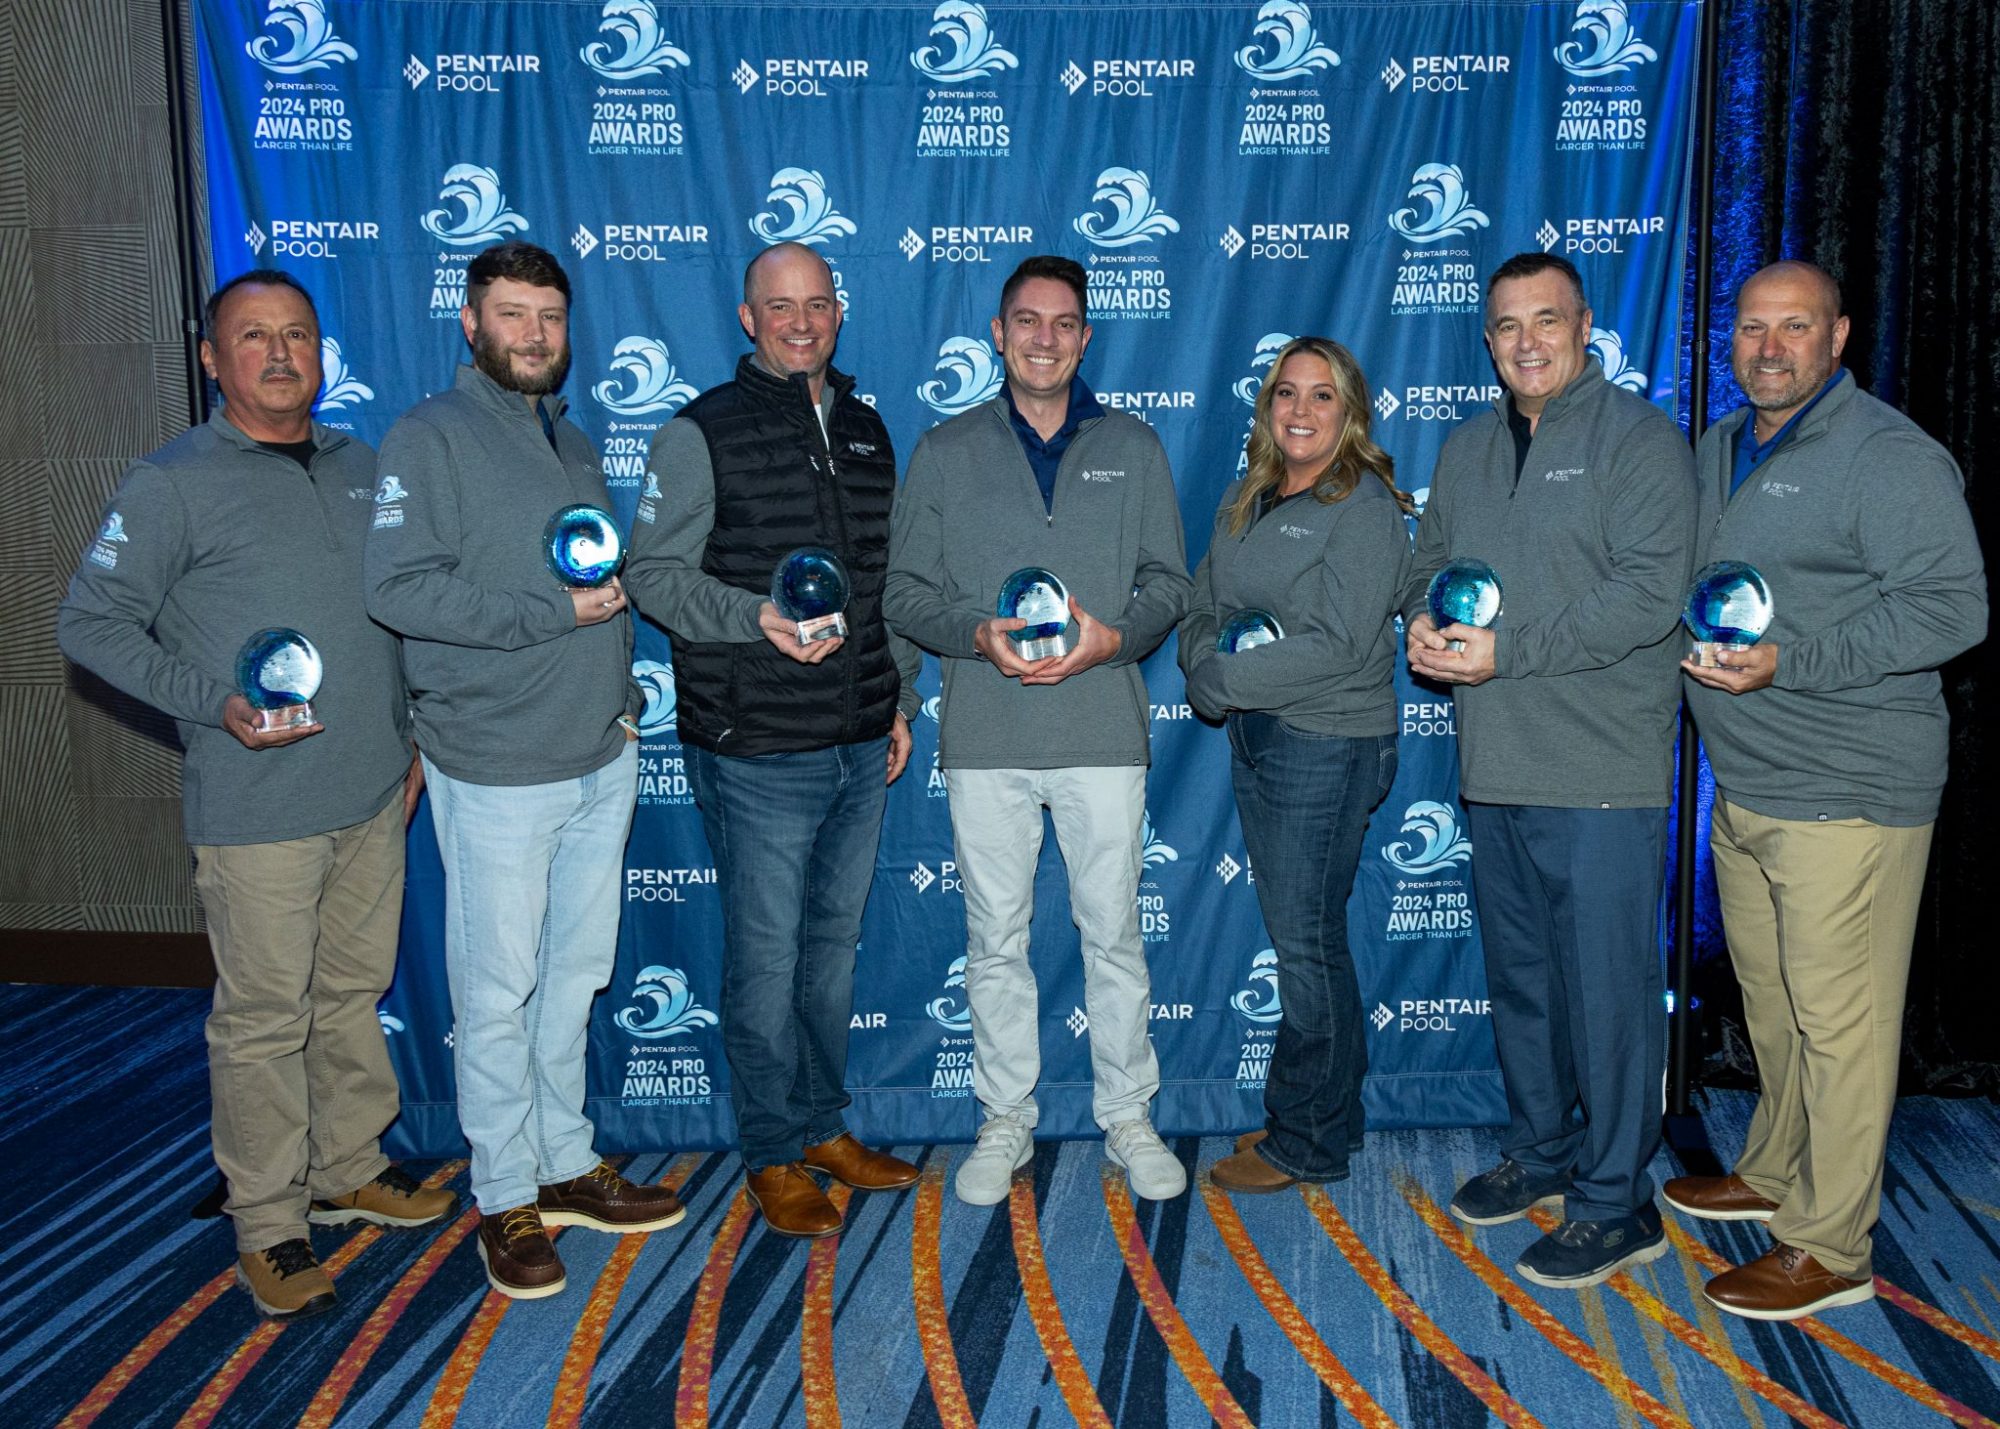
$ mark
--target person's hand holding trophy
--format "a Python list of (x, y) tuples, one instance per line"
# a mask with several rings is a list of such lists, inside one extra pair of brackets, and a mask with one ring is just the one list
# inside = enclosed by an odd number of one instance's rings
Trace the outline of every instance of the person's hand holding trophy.
[(310, 703), (323, 681), (323, 660), (317, 648), (300, 631), (273, 627), (253, 634), (240, 649), (236, 663), (237, 690), (225, 702), (222, 721), (224, 729), (248, 748), (256, 750), (283, 746), (323, 730)]
[(1489, 564), (1473, 558), (1458, 558), (1444, 563), (1426, 587), (1426, 611), (1411, 622), (1406, 635), (1410, 666), (1416, 673), (1447, 683), (1477, 685), (1495, 674), (1493, 626), (1503, 611), (1500, 579)]
[(627, 607), (626, 597), (616, 575), (624, 556), (623, 536), (610, 514), (590, 504), (576, 504), (557, 510), (545, 527), (542, 544), (547, 567), (571, 596), (577, 627), (605, 622)]
[(819, 663), (841, 647), (848, 628), (843, 614), (851, 592), (851, 581), (840, 559), (831, 551), (821, 547), (799, 547), (782, 558), (773, 570), (770, 600), (759, 611), (759, 624), (767, 640), (788, 657), (805, 664)]

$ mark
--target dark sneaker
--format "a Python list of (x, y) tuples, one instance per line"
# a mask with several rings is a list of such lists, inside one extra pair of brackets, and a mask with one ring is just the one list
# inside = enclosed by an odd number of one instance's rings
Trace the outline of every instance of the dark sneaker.
[(1569, 1177), (1540, 1177), (1509, 1158), (1493, 1169), (1471, 1178), (1458, 1189), (1450, 1204), (1450, 1212), (1462, 1222), (1479, 1226), (1502, 1224), (1522, 1218), (1536, 1205), (1545, 1201), (1559, 1202), (1569, 1185)]
[(283, 1321), (306, 1318), (331, 1309), (337, 1303), (333, 1282), (319, 1263), (308, 1240), (296, 1237), (264, 1250), (239, 1255), (236, 1276), (238, 1283), (250, 1294), (258, 1311), (270, 1319)]
[(667, 1228), (682, 1220), (686, 1211), (673, 1192), (662, 1186), (632, 1184), (604, 1161), (591, 1171), (569, 1181), (540, 1187), (536, 1206), (543, 1222), (549, 1225), (574, 1226), (615, 1233), (642, 1233)]
[(534, 1206), (521, 1206), (491, 1215), (482, 1213), (475, 1244), (484, 1265), (492, 1289), (513, 1299), (538, 1299), (558, 1294), (566, 1288), (566, 1272)]
[(1516, 1272), (1534, 1283), (1554, 1288), (1579, 1289), (1600, 1284), (1627, 1267), (1650, 1262), (1664, 1255), (1669, 1245), (1656, 1207), (1649, 1202), (1632, 1215), (1610, 1219), (1568, 1221), (1530, 1246), (1515, 1265)]
[(394, 1229), (413, 1228), (431, 1224), (451, 1215), (457, 1208), (459, 1196), (449, 1190), (428, 1188), (397, 1166), (389, 1165), (370, 1182), (343, 1196), (313, 1200), (307, 1217), (312, 1224), (333, 1226), (360, 1221)]

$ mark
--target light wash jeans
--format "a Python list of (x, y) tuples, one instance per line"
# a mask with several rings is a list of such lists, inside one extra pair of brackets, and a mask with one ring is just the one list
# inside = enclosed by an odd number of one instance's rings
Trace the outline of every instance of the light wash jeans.
[(426, 758), (424, 766), (446, 879), (446, 959), (454, 1021), (454, 1051), (460, 1124), (472, 1149), (471, 1188), (481, 1213), (491, 1214), (536, 1201), (539, 1187), (580, 1176), (598, 1164), (591, 1124), (584, 1115), (586, 1027), (595, 995), (607, 985), (614, 964), (623, 855), (636, 803), (637, 743), (629, 743), (614, 761), (581, 778), (536, 785), (495, 787), (451, 779)]

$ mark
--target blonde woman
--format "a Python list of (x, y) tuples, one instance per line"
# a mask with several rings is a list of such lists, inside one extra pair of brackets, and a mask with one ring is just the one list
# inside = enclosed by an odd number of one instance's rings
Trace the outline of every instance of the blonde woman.
[[(1367, 1062), (1358, 985), (1347, 939), (1345, 912), (1369, 815), (1389, 791), (1397, 767), (1392, 669), (1398, 648), (1391, 618), (1408, 566), (1407, 498), (1394, 487), (1392, 459), (1369, 437), (1369, 387), (1355, 357), (1330, 339), (1301, 336), (1281, 349), (1258, 395), (1245, 475), (1224, 493), (1179, 643), (1188, 696), (1200, 714), (1227, 722), (1235, 796), (1265, 924), (1276, 950), (1282, 1015), (1265, 1093), (1266, 1123), (1210, 1171), (1215, 1185), (1236, 1193), (1275, 1192), (1299, 1183), (1342, 1180), (1363, 1133), (1361, 1083)], [(1275, 618), (1283, 638), (1235, 653), (1218, 653), (1217, 634), (1234, 614), (1259, 609)]]

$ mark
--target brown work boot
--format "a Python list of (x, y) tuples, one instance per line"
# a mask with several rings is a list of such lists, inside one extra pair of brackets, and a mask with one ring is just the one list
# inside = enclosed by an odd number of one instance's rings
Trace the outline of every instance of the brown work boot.
[(570, 1225), (614, 1233), (641, 1233), (667, 1228), (682, 1220), (686, 1211), (671, 1189), (655, 1185), (641, 1185), (630, 1182), (602, 1160), (596, 1168), (582, 1176), (560, 1183), (540, 1187), (536, 1205), (545, 1224)]
[(459, 1196), (449, 1190), (428, 1188), (397, 1166), (389, 1165), (371, 1181), (345, 1195), (313, 1201), (307, 1217), (312, 1224), (332, 1226), (363, 1221), (395, 1230), (429, 1225), (451, 1215), (457, 1208)]
[(1263, 1132), (1247, 1134), (1237, 1145), (1244, 1147), (1210, 1168), (1210, 1178), (1213, 1184), (1226, 1191), (1239, 1194), (1262, 1194), (1279, 1192), (1298, 1184), (1297, 1179), (1276, 1168), (1250, 1148), (1256, 1143), (1249, 1138), (1263, 1139)]
[(1268, 1131), (1261, 1128), (1239, 1135), (1234, 1144), (1234, 1151), (1238, 1154), (1248, 1152), (1250, 1148), (1268, 1138)]
[(1734, 1173), (1723, 1176), (1687, 1176), (1669, 1179), (1662, 1189), (1663, 1198), (1675, 1209), (1697, 1218), (1722, 1221), (1768, 1221), (1779, 1208), (1778, 1204), (1761, 1196)]
[(889, 1155), (865, 1147), (849, 1134), (844, 1132), (834, 1140), (804, 1148), (804, 1163), (853, 1189), (865, 1191), (898, 1189), (915, 1183), (922, 1175), (916, 1166)]
[(782, 1235), (803, 1238), (819, 1238), (836, 1234), (842, 1229), (842, 1217), (801, 1162), (791, 1162), (747, 1172), (747, 1191), (771, 1230)]
[(1864, 1302), (1874, 1297), (1873, 1278), (1846, 1278), (1822, 1266), (1806, 1250), (1780, 1243), (1760, 1258), (1710, 1279), (1704, 1291), (1706, 1298), (1723, 1311), (1748, 1318), (1770, 1321), (1797, 1320), (1830, 1308)]
[(535, 1207), (528, 1205), (481, 1216), (475, 1243), (492, 1288), (500, 1294), (516, 1299), (538, 1299), (558, 1294), (566, 1288), (566, 1273)]
[(273, 1320), (286, 1321), (311, 1317), (333, 1308), (336, 1302), (334, 1283), (319, 1263), (309, 1241), (301, 1236), (255, 1252), (239, 1254), (236, 1275), (238, 1283), (251, 1295), (258, 1312)]

